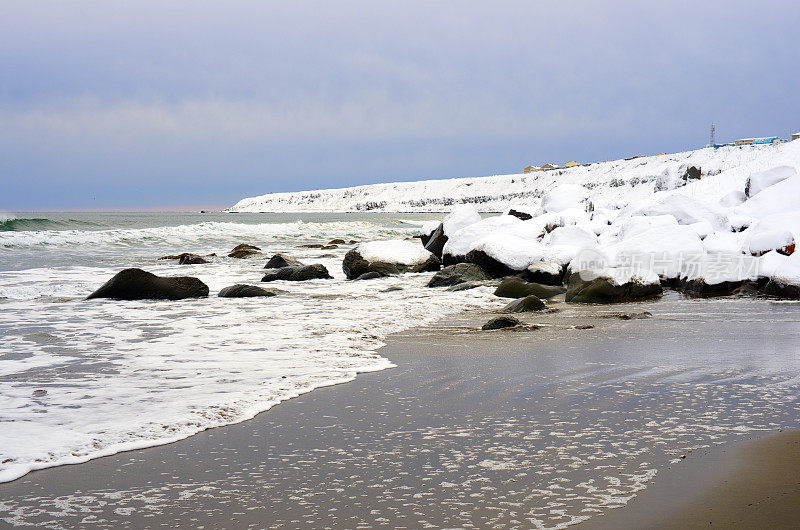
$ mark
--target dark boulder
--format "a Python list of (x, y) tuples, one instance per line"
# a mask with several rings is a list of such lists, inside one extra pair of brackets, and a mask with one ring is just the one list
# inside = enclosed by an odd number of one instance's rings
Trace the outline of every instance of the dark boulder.
[(302, 244), (297, 246), (296, 248), (302, 248), (317, 249), (321, 249), (325, 247), (325, 245), (321, 244)]
[(351, 249), (345, 256), (342, 264), (342, 268), (348, 279), (354, 279), (368, 272), (377, 272), (385, 276), (398, 274), (408, 272), (426, 272), (439, 270), (440, 266), (440, 261), (433, 255), (423, 262), (410, 265), (380, 261), (368, 261), (364, 259), (357, 249)]
[(492, 284), (491, 281), (468, 281), (466, 282), (460, 283), (447, 287), (446, 291), (454, 292), (459, 291), (467, 290)]
[(438, 227), (432, 232), (426, 241), (424, 241), (424, 248), (433, 254), (439, 259), (441, 260), (444, 246), (448, 239), (444, 232), (444, 226), (440, 223)]
[(250, 250), (259, 251), (262, 249), (258, 247), (253, 245), (242, 243), (244, 244), (240, 244), (233, 248), (231, 252), (233, 252), (241, 250)]
[(155, 299), (178, 300), (188, 298), (196, 298), (209, 296), (209, 287), (197, 278), (191, 277), (160, 277), (146, 271), (136, 268), (130, 268), (119, 272), (98, 289), (87, 297), (87, 299), (104, 298), (127, 300)]
[(545, 303), (537, 297), (533, 295), (531, 295), (514, 300), (503, 308), (504, 312), (514, 313), (538, 311), (546, 309)]
[(514, 317), (508, 316), (500, 316), (492, 319), (482, 325), (481, 329), (485, 331), (488, 330), (495, 330), (514, 327), (525, 325), (522, 322)]
[(471, 250), (465, 257), (466, 262), (474, 263), (480, 266), (494, 278), (500, 278), (506, 276), (519, 274), (521, 271), (510, 268), (510, 267), (481, 250)]
[[(209, 263), (205, 258), (195, 254), (186, 252), (181, 254), (173, 255), (166, 255), (157, 259), (162, 260), (178, 260), (179, 264), (196, 264)], [(212, 254), (209, 256), (213, 256), (216, 254)]]
[(298, 260), (294, 258), (284, 254), (279, 253), (272, 256), (267, 262), (264, 268), (266, 269), (279, 268), (290, 266), (302, 266), (303, 264)]
[(555, 263), (541, 262), (532, 264), (528, 268), (523, 274), (524, 279), (530, 282), (547, 285), (562, 286), (567, 267), (566, 265), (560, 265)]
[(347, 244), (345, 240), (339, 238), (335, 238), (328, 242), (328, 245), (343, 245)]
[(261, 251), (245, 248), (241, 249), (235, 249), (228, 254), (227, 256), (231, 258), (241, 259), (250, 257), (256, 255), (261, 255)]
[(269, 297), (276, 296), (278, 293), (274, 291), (265, 289), (258, 286), (243, 284), (238, 284), (222, 289), (218, 294), (219, 297), (230, 298), (255, 297)]
[(189, 253), (185, 253), (180, 255), (179, 260), (179, 264), (183, 265), (192, 264), (205, 264), (210, 262), (201, 256)]
[(532, 219), (533, 217), (532, 215), (528, 213), (522, 212), (512, 209), (510, 209), (507, 214), (518, 218), (524, 221), (526, 221)]
[(488, 280), (492, 277), (477, 264), (469, 263), (460, 263), (454, 265), (448, 266), (437, 272), (431, 279), (427, 285), (429, 287), (451, 286), (466, 282), (475, 282)]
[(613, 303), (651, 298), (662, 294), (663, 289), (660, 283), (652, 284), (646, 284), (634, 281), (628, 282), (621, 285), (616, 284), (608, 277), (594, 277), (589, 273), (584, 273), (583, 276), (592, 279), (583, 279), (580, 271), (570, 275), (568, 287), (565, 298), (565, 302), (580, 303)]
[(800, 285), (796, 285), (782, 282), (779, 280), (771, 279), (766, 283), (762, 289), (762, 291), (765, 295), (785, 299), (800, 300)]
[(688, 296), (695, 297), (708, 297), (727, 296), (732, 295), (746, 283), (746, 281), (726, 281), (713, 284), (708, 284), (705, 280), (701, 279), (688, 280), (686, 279), (680, 279), (673, 283), (673, 288)]
[(324, 266), (320, 264), (314, 264), (312, 265), (290, 266), (274, 269), (268, 269), (261, 281), (268, 282), (277, 280), (296, 281), (303, 281), (315, 279), (331, 279), (332, 277)]
[(497, 288), (494, 293), (497, 297), (514, 298), (522, 298), (532, 295), (542, 299), (548, 299), (566, 292), (565, 288), (558, 286), (543, 285), (526, 281), (516, 276), (505, 278)]
[(386, 277), (386, 275), (382, 274), (379, 272), (374, 271), (370, 271), (363, 274), (354, 279), (357, 280), (365, 280), (376, 279)]

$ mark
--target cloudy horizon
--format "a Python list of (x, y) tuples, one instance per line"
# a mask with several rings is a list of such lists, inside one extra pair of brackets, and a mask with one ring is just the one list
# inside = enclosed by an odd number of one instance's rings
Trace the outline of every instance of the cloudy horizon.
[(793, 46), (800, 5), (790, 1), (752, 2), (621, 2), (495, 2), (491, 6), (458, 2), (254, 2), (38, 2), (8, 1), (0, 27), (0, 210), (138, 209), (231, 204), (244, 197), (268, 193), (408, 180), (514, 173), (529, 164), (575, 160), (589, 162), (703, 147), (713, 121), (721, 142), (747, 136), (787, 135), (800, 128), (798, 46)]

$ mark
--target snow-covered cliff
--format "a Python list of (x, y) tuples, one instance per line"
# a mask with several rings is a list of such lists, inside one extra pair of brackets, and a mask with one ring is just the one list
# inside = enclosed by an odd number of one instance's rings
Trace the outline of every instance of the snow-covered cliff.
[(657, 191), (680, 188), (693, 183), (702, 186), (690, 186), (694, 193), (702, 192), (708, 199), (719, 199), (732, 189), (740, 189), (749, 174), (782, 165), (800, 167), (800, 140), (776, 145), (707, 148), (674, 154), (633, 158), (525, 174), (503, 175), (475, 178), (459, 178), (369, 185), (346, 188), (270, 194), (243, 199), (228, 210), (242, 212), (340, 212), (363, 211), (416, 212), (448, 212), (457, 204), (472, 203), (482, 212), (500, 212), (512, 207), (526, 211), (535, 210), (541, 206), (541, 198), (545, 193), (562, 184), (572, 184), (586, 188), (589, 201), (597, 208), (617, 208), (645, 199)]

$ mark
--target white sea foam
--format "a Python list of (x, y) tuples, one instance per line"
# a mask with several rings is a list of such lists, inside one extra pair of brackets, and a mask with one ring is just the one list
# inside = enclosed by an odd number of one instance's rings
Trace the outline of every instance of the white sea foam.
[[(415, 227), (362, 222), (242, 224), (213, 222), (173, 227), (133, 229), (8, 232), (0, 234), (0, 245), (14, 256), (41, 256), (43, 246), (64, 253), (75, 247), (84, 254), (80, 265), (48, 266), (0, 272), (0, 429), (0, 481), (12, 480), (34, 469), (82, 461), (116, 452), (170, 442), (208, 428), (245, 420), (277, 403), (317, 387), (348, 381), (358, 373), (391, 367), (390, 362), (374, 353), (387, 334), (439, 318), (463, 307), (492, 304), (488, 288), (459, 293), (435, 292), (425, 287), (428, 275), (407, 275), (402, 281), (404, 291), (380, 292), (399, 281), (396, 277), (363, 282), (345, 282), (340, 263), (347, 247), (324, 252), (295, 248), (296, 243), (324, 241), (330, 237), (385, 238), (412, 233)], [(258, 283), (265, 259), (239, 260), (221, 257), (205, 265), (185, 266), (154, 259), (168, 250), (222, 253), (244, 240), (274, 251), (288, 251), (303, 260), (325, 264), (336, 279), (294, 283), (278, 282), (287, 293), (274, 298), (226, 299), (214, 296), (221, 288), (236, 283)], [(162, 275), (188, 274), (199, 277), (210, 286), (211, 298), (176, 302), (83, 300), (85, 296), (122, 268), (134, 265)], [(91, 265), (95, 255), (103, 252), (104, 262)]]

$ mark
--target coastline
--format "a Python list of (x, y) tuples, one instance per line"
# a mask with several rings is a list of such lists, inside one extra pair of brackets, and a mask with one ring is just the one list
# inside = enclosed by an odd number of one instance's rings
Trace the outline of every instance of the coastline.
[(686, 460), (663, 471), (654, 483), (624, 507), (593, 519), (578, 527), (590, 530), (625, 528), (677, 529), (706, 527), (723, 528), (796, 528), (800, 521), (800, 430), (774, 432), (763, 436), (751, 437), (687, 455)]
[[(96, 527), (130, 526), (295, 527), (420, 527), (424, 526), (499, 527), (530, 527), (536, 519), (551, 527), (563, 527), (604, 512), (611, 515), (589, 520), (603, 522), (651, 482), (658, 486), (670, 458), (692, 448), (714, 454), (732, 440), (742, 440), (741, 433), (731, 429), (712, 440), (698, 441), (693, 435), (667, 440), (645, 470), (635, 450), (599, 461), (622, 479), (607, 492), (579, 494), (551, 487), (576, 455), (560, 445), (571, 443), (559, 433), (571, 421), (578, 436), (591, 435), (596, 417), (582, 418), (582, 408), (616, 411), (623, 425), (642, 415), (641, 403), (673, 398), (661, 392), (632, 402), (628, 391), (587, 395), (596, 379), (614, 382), (648, 372), (644, 368), (611, 366), (607, 356), (624, 347), (627, 357), (652, 355), (653, 336), (662, 337), (665, 348), (692, 347), (671, 342), (674, 323), (703, 327), (705, 320), (691, 322), (671, 311), (682, 304), (721, 303), (667, 299), (663, 301), (603, 306), (555, 306), (559, 312), (523, 315), (522, 320), (543, 326), (538, 330), (474, 331), (493, 311), (468, 311), (433, 325), (391, 335), (378, 353), (396, 364), (396, 368), (360, 375), (349, 383), (320, 388), (282, 403), (248, 421), (206, 431), (175, 443), (113, 455), (85, 463), (36, 471), (16, 481), (0, 485), (0, 520), (10, 525), (35, 523), (55, 528), (85, 525)], [(721, 340), (738, 325), (735, 316), (724, 314), (711, 332)], [(613, 447), (624, 447), (628, 426), (618, 433), (602, 433)], [(653, 311), (654, 318), (626, 320), (619, 313)], [(572, 483), (594, 479), (581, 469), (573, 469)], [(796, 410), (774, 421), (797, 426)], [(786, 327), (770, 326), (769, 333), (793, 332), (789, 318)], [(572, 498), (587, 511), (558, 506)], [(550, 373), (568, 374), (555, 385), (550, 381)], [(731, 301), (739, 305), (770, 303)], [(593, 325), (591, 329), (577, 329), (574, 325)]]

